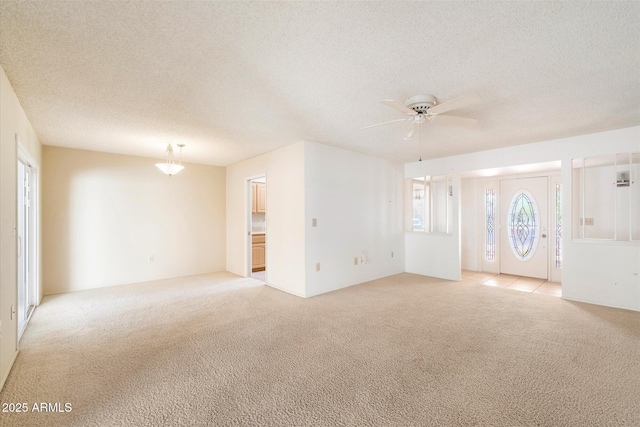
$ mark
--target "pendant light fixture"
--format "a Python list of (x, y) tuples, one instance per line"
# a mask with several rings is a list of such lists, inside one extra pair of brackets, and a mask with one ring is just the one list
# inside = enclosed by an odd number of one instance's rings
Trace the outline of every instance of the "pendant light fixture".
[(178, 144), (180, 151), (180, 156), (179, 163), (175, 162), (173, 154), (173, 149), (171, 144), (169, 144), (166, 149), (167, 155), (167, 161), (164, 163), (157, 163), (156, 166), (164, 173), (170, 176), (179, 172), (185, 168), (181, 164), (181, 158), (182, 148), (186, 145), (182, 144)]

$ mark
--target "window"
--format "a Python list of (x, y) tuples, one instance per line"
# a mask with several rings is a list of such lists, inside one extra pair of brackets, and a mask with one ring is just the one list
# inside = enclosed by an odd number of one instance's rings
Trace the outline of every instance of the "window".
[(412, 180), (412, 198), (413, 200), (412, 231), (425, 231), (425, 224), (427, 223), (428, 217), (427, 213), (428, 211), (428, 186), (426, 186), (424, 178), (416, 178)]
[(408, 179), (411, 199), (411, 224), (408, 229), (412, 231), (448, 233), (453, 214), (451, 208), (452, 188), (449, 174), (436, 176), (417, 177)]
[(572, 164), (572, 208), (573, 238), (580, 239), (596, 239), (626, 241), (640, 240), (640, 190), (638, 180), (638, 176), (640, 172), (640, 153), (635, 153), (623, 153), (585, 158), (573, 159)]
[(508, 229), (510, 245), (516, 257), (524, 261), (528, 260), (534, 253), (537, 243), (537, 232), (538, 214), (533, 197), (525, 190), (520, 190), (514, 197), (509, 208), (508, 225)]
[(600, 156), (583, 159), (577, 159), (573, 161), (573, 177), (574, 191), (573, 221), (574, 238), (615, 240), (616, 195), (614, 183), (615, 175), (615, 155)]
[(485, 231), (486, 235), (485, 258), (489, 261), (494, 261), (496, 253), (495, 240), (495, 202), (496, 198), (495, 193), (495, 189), (491, 188), (492, 189), (486, 189), (485, 196)]
[(621, 186), (621, 190), (628, 192), (629, 196), (629, 206), (630, 238), (636, 241), (640, 240), (640, 152), (636, 153), (631, 153), (629, 168), (631, 172), (629, 187), (625, 188)]

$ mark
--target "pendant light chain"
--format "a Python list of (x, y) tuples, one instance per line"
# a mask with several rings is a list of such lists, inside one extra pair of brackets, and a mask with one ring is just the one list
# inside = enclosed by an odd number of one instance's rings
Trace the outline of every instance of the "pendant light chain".
[(422, 138), (421, 134), (422, 128), (422, 123), (420, 123), (418, 124), (419, 128), (418, 130), (419, 140), (419, 161), (422, 161)]

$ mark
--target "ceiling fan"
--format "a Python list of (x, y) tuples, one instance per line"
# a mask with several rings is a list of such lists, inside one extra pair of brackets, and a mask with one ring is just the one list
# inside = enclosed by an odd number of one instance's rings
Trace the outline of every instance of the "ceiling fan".
[(409, 98), (402, 104), (393, 100), (383, 100), (382, 103), (390, 107), (407, 115), (407, 117), (373, 125), (361, 128), (365, 129), (402, 121), (412, 121), (411, 130), (405, 139), (409, 139), (413, 135), (416, 125), (422, 124), (426, 121), (449, 125), (469, 126), (473, 126), (479, 121), (475, 119), (449, 115), (442, 115), (442, 113), (472, 105), (480, 102), (480, 97), (476, 94), (467, 94), (443, 103), (439, 104), (435, 96), (431, 95), (417, 95)]

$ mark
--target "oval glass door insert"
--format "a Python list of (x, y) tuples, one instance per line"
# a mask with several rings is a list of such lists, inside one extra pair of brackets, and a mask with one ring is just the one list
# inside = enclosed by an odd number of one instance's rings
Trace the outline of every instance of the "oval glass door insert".
[(508, 219), (508, 229), (510, 245), (513, 252), (518, 259), (522, 261), (528, 260), (534, 253), (537, 247), (538, 235), (538, 210), (533, 197), (530, 193), (525, 190), (519, 190), (515, 195), (510, 205)]

